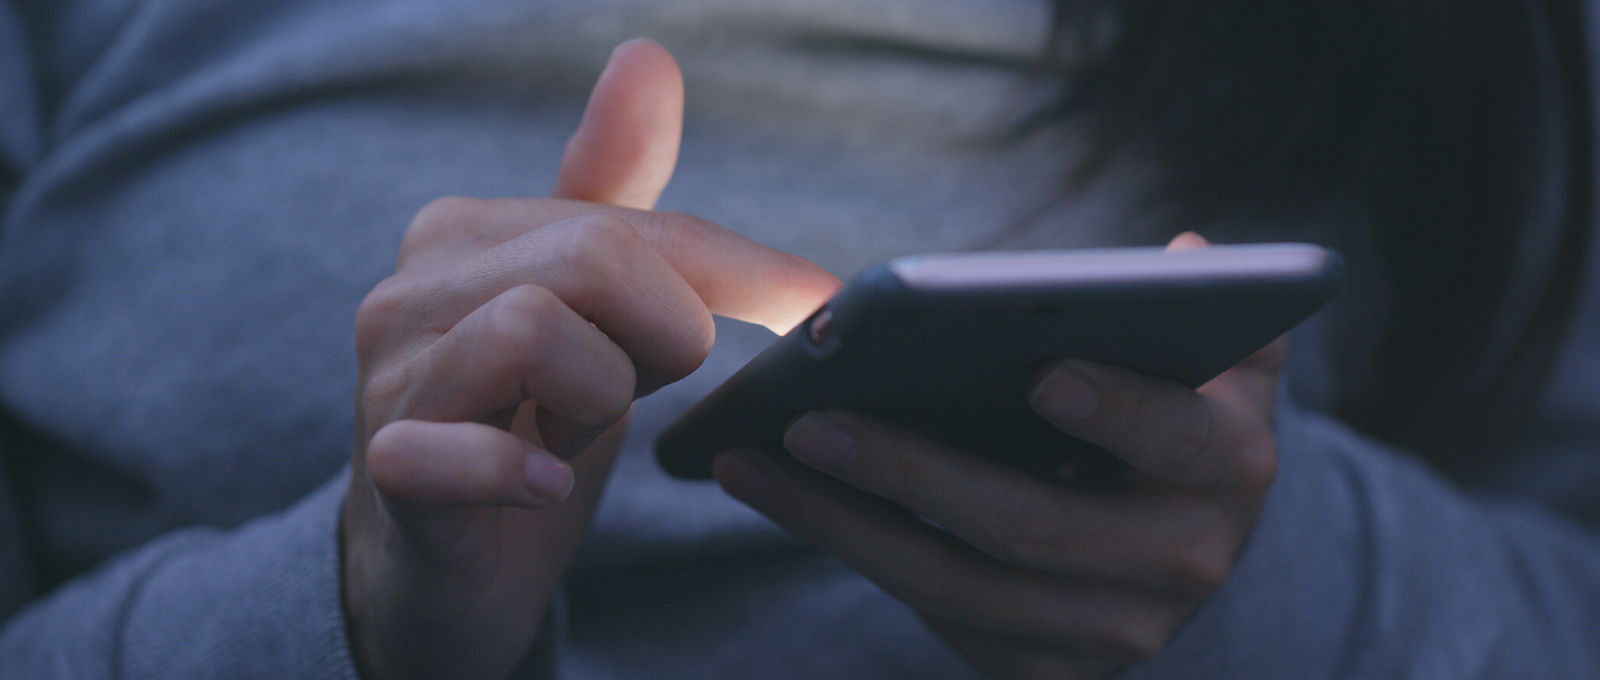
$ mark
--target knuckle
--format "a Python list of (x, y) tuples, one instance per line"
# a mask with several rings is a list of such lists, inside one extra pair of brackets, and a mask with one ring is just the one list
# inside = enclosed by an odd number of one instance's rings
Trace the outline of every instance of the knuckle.
[(363, 363), (371, 361), (385, 345), (395, 320), (403, 316), (410, 299), (405, 285), (395, 277), (390, 277), (377, 284), (365, 297), (357, 309), (355, 321), (355, 341), (357, 356)]
[(560, 289), (588, 289), (594, 292), (614, 294), (613, 286), (628, 279), (637, 260), (639, 250), (647, 245), (633, 227), (620, 218), (607, 215), (589, 214), (569, 219), (556, 225), (545, 235), (547, 252), (553, 266), (551, 284)]
[[(486, 310), (485, 352), (492, 364), (492, 379), (501, 384), (521, 384), (525, 394), (532, 391), (529, 381), (547, 378), (552, 374), (569, 375), (571, 370), (562, 370), (562, 363), (576, 360), (563, 343), (561, 325), (572, 322), (574, 314), (555, 293), (539, 286), (525, 285), (507, 291), (494, 300), (494, 309)], [(585, 425), (611, 424), (625, 416), (632, 403), (637, 378), (631, 363), (619, 349), (616, 357), (589, 357), (581, 360), (595, 372), (585, 375), (586, 387), (569, 395), (579, 406), (563, 414)]]
[(486, 201), (458, 196), (447, 196), (431, 200), (415, 213), (402, 239), (400, 250), (402, 259), (439, 243), (442, 238), (459, 230), (459, 226), (477, 221), (482, 216), (487, 205)]
[(448, 282), (437, 276), (397, 275), (381, 280), (364, 298), (357, 309), (355, 320), (355, 338), (358, 357), (369, 357), (387, 347), (387, 343), (406, 337), (420, 335), (442, 335), (459, 317), (450, 316), (450, 300), (446, 297)]
[(496, 308), (491, 311), (494, 318), (508, 324), (506, 330), (525, 333), (527, 325), (536, 328), (557, 322), (567, 311), (565, 304), (553, 291), (538, 285), (526, 284), (513, 287), (504, 292), (495, 299)]
[(515, 378), (539, 367), (539, 360), (548, 354), (542, 350), (549, 346), (555, 328), (567, 310), (559, 298), (546, 289), (536, 286), (526, 285), (510, 289), (493, 300), (489, 308), (484, 311), (484, 349), (490, 361), (495, 362), (497, 378)]
[(461, 217), (476, 216), (486, 203), (482, 200), (461, 196), (442, 196), (434, 199), (425, 204), (413, 217), (411, 226), (425, 228), (437, 224), (449, 224), (457, 222)]
[(1018, 499), (999, 513), (996, 519), (994, 533), (997, 539), (983, 550), (1001, 561), (1024, 566), (1049, 567), (1060, 561), (1052, 558), (1068, 541), (1067, 519), (1053, 505), (1034, 499)]
[(448, 332), (461, 318), (460, 301), (452, 296), (450, 273), (427, 273), (423, 274), (398, 274), (380, 281), (364, 298), (357, 310), (354, 324), (355, 346), (358, 359), (365, 364), (376, 360), (385, 352), (392, 351), (397, 346), (432, 340)]
[(627, 221), (611, 215), (592, 214), (573, 219), (569, 224), (570, 237), (566, 242), (562, 257), (585, 269), (605, 271), (622, 269), (626, 265), (630, 254), (643, 245), (642, 237)]

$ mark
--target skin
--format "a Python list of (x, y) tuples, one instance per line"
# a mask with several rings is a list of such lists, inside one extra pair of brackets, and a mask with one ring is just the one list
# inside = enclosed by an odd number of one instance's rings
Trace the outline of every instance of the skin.
[(359, 308), (356, 326), (360, 373), (357, 442), (341, 525), (345, 605), (354, 659), (366, 678), (504, 678), (525, 657), (540, 628), (548, 603), (594, 511), (633, 400), (694, 370), (712, 345), (714, 312), (787, 330), (838, 288), (836, 278), (801, 258), (773, 251), (700, 219), (649, 210), (673, 171), (681, 122), (682, 80), (671, 57), (655, 43), (634, 40), (617, 48), (564, 155), (555, 198), (489, 200), (438, 199), (417, 213), (402, 242), (396, 274), (376, 287)]
[[(555, 195), (548, 199), (440, 199), (417, 213), (402, 242), (397, 270), (363, 301), (356, 323), (360, 375), (353, 471), (341, 522), (345, 606), (353, 654), (364, 678), (505, 678), (525, 657), (604, 486), (633, 400), (686, 375), (699, 365), (713, 342), (712, 313), (787, 330), (832, 295), (839, 281), (804, 259), (768, 249), (701, 219), (650, 210), (672, 173), (682, 124), (682, 78), (668, 53), (653, 42), (632, 40), (615, 50), (562, 161)], [(1067, 361), (1044, 368), (1035, 387), (1034, 405), (1051, 423), (1120, 455), (1140, 473), (1125, 489), (1093, 492), (1016, 472), (855, 413), (806, 413), (788, 431), (786, 451), (729, 451), (716, 458), (716, 477), (731, 494), (854, 567), (908, 604), (981, 672), (999, 678), (1102, 676), (1157, 649), (1200, 602), (1223, 582), (1252, 524), (1276, 464), (1269, 418), (1283, 350), (1281, 341), (1197, 391), (1104, 366)], [(1174, 247), (1200, 247), (1204, 241), (1187, 234)]]

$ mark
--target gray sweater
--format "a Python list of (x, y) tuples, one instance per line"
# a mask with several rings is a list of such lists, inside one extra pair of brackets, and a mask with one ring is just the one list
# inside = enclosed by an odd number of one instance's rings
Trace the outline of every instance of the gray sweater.
[[(550, 190), (561, 149), (608, 49), (634, 34), (655, 36), (680, 58), (690, 90), (682, 163), (660, 207), (704, 216), (845, 275), (883, 255), (981, 246), (1027, 222), (1025, 245), (1148, 243), (1169, 235), (1124, 207), (1140, 188), (1137, 163), (1074, 202), (1054, 201), (1074, 146), (1070, 131), (1047, 130), (1019, 145), (998, 139), (1039, 91), (1024, 69), (1047, 35), (1046, 0), (273, 0), (11, 0), (0, 4), (0, 395), (5, 437), (0, 446), (0, 677), (353, 678), (340, 602), (336, 523), (352, 429), (353, 312), (365, 292), (392, 269), (398, 239), (413, 211), (437, 195), (542, 195)], [(1516, 463), (1473, 490), (1454, 487), (1397, 453), (1315, 412), (1326, 332), (1318, 323), (1301, 330), (1292, 371), (1308, 407), (1287, 402), (1278, 426), (1283, 465), (1257, 529), (1230, 580), (1159, 655), (1128, 671), (1127, 677), (1596, 677), (1600, 672), (1600, 457), (1600, 284), (1590, 284), (1578, 330)], [(768, 340), (763, 330), (728, 322), (704, 369), (640, 403), (616, 473), (555, 614), (554, 663), (565, 678), (942, 678), (970, 674), (905, 608), (835, 562), (798, 543), (709, 484), (668, 480), (649, 458), (653, 433)]]

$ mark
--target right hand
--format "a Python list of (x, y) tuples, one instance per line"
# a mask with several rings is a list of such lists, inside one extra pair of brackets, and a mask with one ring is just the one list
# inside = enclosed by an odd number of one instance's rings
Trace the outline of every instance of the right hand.
[(365, 678), (505, 678), (528, 653), (578, 540), (587, 528), (633, 400), (686, 375), (701, 363), (713, 340), (712, 312), (761, 323), (780, 331), (798, 322), (837, 289), (838, 280), (804, 259), (768, 249), (710, 223), (687, 216), (649, 211), (674, 169), (681, 125), (683, 81), (669, 54), (653, 42), (632, 40), (615, 50), (562, 161), (555, 199), (539, 200), (441, 199), (419, 211), (402, 241), (396, 274), (377, 286), (358, 310), (356, 334), (360, 373), (353, 472), (342, 515), (344, 599), (354, 659)]

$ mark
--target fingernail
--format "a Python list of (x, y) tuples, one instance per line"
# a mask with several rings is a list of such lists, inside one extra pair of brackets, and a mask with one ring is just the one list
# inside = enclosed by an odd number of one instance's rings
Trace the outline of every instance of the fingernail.
[(740, 449), (721, 452), (713, 459), (713, 476), (731, 496), (758, 509), (768, 506), (776, 491), (776, 476), (767, 454), (757, 450)]
[(1167, 251), (1182, 251), (1206, 248), (1211, 245), (1209, 241), (1199, 234), (1193, 231), (1187, 231), (1178, 235), (1171, 240), (1167, 247)]
[(1030, 398), (1031, 404), (1036, 411), (1050, 421), (1061, 424), (1079, 423), (1090, 417), (1098, 407), (1099, 391), (1081, 375), (1071, 370), (1065, 363), (1057, 367), (1039, 382)]
[(821, 412), (813, 411), (805, 414), (794, 422), (785, 433), (784, 446), (799, 460), (822, 471), (835, 474), (844, 472), (857, 458), (857, 445), (855, 439), (836, 418)]
[(536, 497), (552, 505), (566, 499), (571, 493), (574, 483), (574, 476), (571, 467), (551, 454), (541, 451), (534, 451), (527, 454), (525, 461), (525, 484)]

